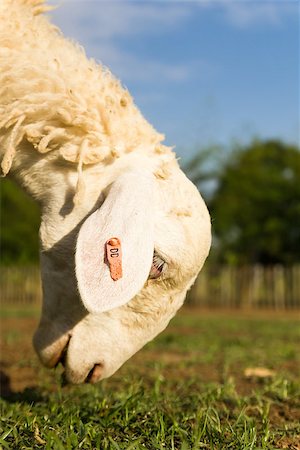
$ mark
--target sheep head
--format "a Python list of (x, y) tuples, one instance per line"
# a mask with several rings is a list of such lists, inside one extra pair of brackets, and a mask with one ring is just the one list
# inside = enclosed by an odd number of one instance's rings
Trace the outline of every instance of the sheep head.
[[(44, 214), (41, 226), (41, 267), (44, 296), (43, 311), (40, 324), (34, 338), (34, 345), (43, 363), (52, 368), (61, 360), (65, 367), (66, 379), (71, 382), (97, 381), (111, 375), (131, 356), (164, 329), (183, 303), (187, 291), (194, 281), (206, 258), (210, 247), (210, 219), (205, 205), (194, 185), (188, 180), (175, 162), (168, 177), (161, 178), (147, 167), (129, 167), (107, 180), (107, 168), (98, 184), (98, 173), (91, 172), (85, 180), (87, 190), (81, 204), (73, 207), (68, 216), (62, 219), (62, 204), (57, 200), (57, 206)], [(112, 278), (110, 265), (106, 255), (107, 243), (113, 237), (118, 238), (122, 248), (122, 276), (116, 280)], [(54, 192), (60, 197), (61, 184)]]
[[(40, 0), (4, 0), (0, 10), (0, 49), (0, 84), (7, 83), (1, 93), (0, 126), (0, 150), (2, 154), (2, 170), (5, 175), (9, 172), (40, 202), (42, 213), (40, 234), (43, 305), (41, 319), (33, 340), (34, 346), (43, 364), (52, 368), (62, 361), (67, 379), (71, 383), (95, 382), (111, 375), (136, 352), (163, 330), (179, 308), (206, 259), (210, 246), (210, 218), (206, 207), (198, 191), (180, 169), (172, 151), (160, 143), (163, 137), (153, 129), (136, 108), (130, 96), (108, 71), (88, 60), (79, 48), (68, 41), (43, 17), (37, 16), (43, 6)], [(112, 276), (114, 262), (107, 255), (107, 244), (114, 237), (120, 248), (118, 276)]]

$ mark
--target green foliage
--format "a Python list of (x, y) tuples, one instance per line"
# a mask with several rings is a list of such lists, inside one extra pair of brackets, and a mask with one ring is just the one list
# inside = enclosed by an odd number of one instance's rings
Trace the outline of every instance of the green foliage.
[[(45, 396), (33, 405), (20, 402), (10, 405), (9, 417), (2, 416), (3, 433), (0, 442), (4, 448), (15, 449), (75, 450), (79, 449), (124, 450), (161, 449), (188, 450), (208, 449), (225, 450), (230, 448), (239, 450), (254, 449), (274, 449), (274, 439), (279, 438), (269, 425), (268, 400), (264, 399), (263, 404), (253, 396), (248, 398), (238, 398), (233, 385), (228, 383), (219, 388), (216, 386), (208, 388), (206, 392), (200, 391), (190, 392), (181, 384), (172, 392), (163, 384), (161, 388), (161, 395), (157, 397), (153, 389), (145, 390), (136, 383), (131, 387), (127, 384), (127, 392), (109, 392), (110, 399), (102, 388), (84, 387), (70, 394)], [(274, 389), (268, 395), (277, 394)], [(289, 392), (293, 391), (289, 384)]]
[(0, 251), (0, 260), (1, 264), (19, 263), (19, 264), (38, 261), (39, 256), (38, 245), (38, 232), (40, 220), (38, 207), (35, 202), (28, 197), (18, 186), (8, 179), (2, 179), (0, 191), (1, 199), (1, 228)]
[(206, 148), (204, 148), (193, 156), (190, 160), (182, 164), (182, 169), (199, 189), (204, 198), (208, 199), (211, 191), (217, 182), (219, 176), (220, 168), (223, 164), (224, 152), (222, 147), (217, 145), (213, 145)]
[(250, 263), (275, 264), (277, 263), (290, 264), (300, 261), (300, 152), (298, 148), (276, 141), (254, 141), (250, 146), (237, 148), (231, 153), (227, 161), (221, 169), (217, 187), (208, 203), (212, 215), (213, 229), (216, 239), (217, 259), (221, 262), (237, 264)]

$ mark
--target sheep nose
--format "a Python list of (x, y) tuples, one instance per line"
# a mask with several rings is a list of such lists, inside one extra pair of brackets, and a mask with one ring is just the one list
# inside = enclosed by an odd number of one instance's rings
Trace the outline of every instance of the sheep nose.
[(99, 363), (100, 364), (95, 364), (94, 366), (90, 371), (88, 375), (85, 380), (86, 383), (90, 383), (93, 384), (99, 381), (100, 380), (103, 373), (103, 364)]
[(50, 361), (48, 361), (47, 367), (57, 367), (60, 362), (63, 366), (65, 366), (66, 358), (69, 345), (71, 337), (71, 334), (69, 334), (68, 337), (68, 339), (64, 346), (55, 354), (53, 356)]
[(59, 354), (58, 356), (57, 354), (56, 361), (54, 367), (57, 367), (60, 362), (65, 368), (65, 366), (67, 353), (71, 337), (71, 335), (70, 333), (67, 341), (65, 345), (61, 350)]
[(94, 384), (98, 382), (102, 378), (104, 366), (103, 364), (99, 363), (100, 364), (95, 364), (92, 368), (88, 373), (85, 378), (80, 373), (72, 371), (66, 367), (64, 372), (63, 372), (61, 376), (61, 380), (62, 386), (65, 386), (71, 384), (76, 384), (87, 383)]

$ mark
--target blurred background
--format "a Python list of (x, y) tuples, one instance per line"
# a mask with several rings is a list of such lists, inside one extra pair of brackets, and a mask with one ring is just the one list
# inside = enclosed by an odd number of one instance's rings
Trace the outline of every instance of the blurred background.
[[(166, 135), (166, 144), (175, 147), (182, 168), (198, 187), (210, 210), (213, 228), (213, 245), (210, 257), (188, 297), (188, 303), (205, 307), (290, 309), (300, 307), (300, 181), (299, 114), (299, 4), (295, 1), (155, 1), (85, 1), (64, 1), (60, 7), (49, 14), (66, 35), (79, 42), (86, 50), (87, 55), (108, 66), (129, 90), (143, 113), (156, 129)], [(39, 208), (11, 181), (1, 179), (1, 296), (7, 302), (41, 302), (38, 262)]]

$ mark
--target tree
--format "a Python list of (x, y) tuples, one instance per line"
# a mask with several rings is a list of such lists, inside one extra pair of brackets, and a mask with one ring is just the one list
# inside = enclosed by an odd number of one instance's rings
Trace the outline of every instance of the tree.
[(38, 232), (40, 220), (39, 209), (35, 202), (28, 197), (22, 190), (11, 181), (6, 179), (2, 179), (0, 192), (1, 196), (1, 222), (0, 245), (0, 260), (1, 264), (24, 263), (28, 263), (37, 262), (39, 257), (38, 242)]
[(214, 233), (216, 238), (216, 247), (217, 259), (221, 262), (237, 264), (251, 263), (274, 264), (278, 263), (289, 264), (300, 262), (300, 152), (297, 147), (272, 140), (264, 142), (254, 141), (245, 148), (239, 147), (232, 152), (227, 163), (222, 167), (217, 187), (208, 203), (211, 213)]
[(198, 188), (207, 202), (211, 195), (211, 194), (215, 188), (219, 177), (220, 167), (222, 167), (224, 155), (223, 147), (219, 145), (210, 145), (210, 146), (203, 148), (198, 152), (188, 161), (182, 163), (181, 168), (186, 173), (189, 178)]

